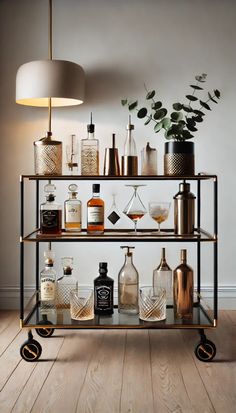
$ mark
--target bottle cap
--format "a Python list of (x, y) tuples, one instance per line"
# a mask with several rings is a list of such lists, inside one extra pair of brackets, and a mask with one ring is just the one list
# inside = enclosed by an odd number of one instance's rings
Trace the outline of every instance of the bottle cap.
[(52, 202), (55, 200), (55, 195), (53, 194), (48, 194), (46, 197), (47, 201)]
[(181, 249), (181, 261), (186, 261), (187, 259), (187, 250), (185, 249)]
[(72, 273), (72, 268), (68, 266), (69, 267), (64, 267), (63, 269), (64, 275), (71, 275)]
[(122, 246), (119, 248), (125, 249), (123, 248), (127, 248), (127, 256), (132, 256), (132, 252), (129, 250), (135, 249), (135, 247), (133, 246)]
[(107, 267), (108, 264), (105, 262), (100, 262), (99, 265), (99, 272), (102, 273), (107, 273), (108, 270)]
[(78, 186), (75, 184), (71, 184), (68, 186), (69, 192), (71, 192), (73, 194), (77, 194), (78, 193), (77, 189), (78, 191)]
[(93, 193), (99, 193), (100, 191), (100, 184), (93, 184), (93, 188), (92, 186), (93, 190)]
[(94, 133), (95, 127), (95, 126), (92, 122), (92, 111), (91, 113), (91, 117), (90, 124), (87, 125), (87, 129), (88, 133)]
[(181, 183), (179, 185), (179, 191), (182, 192), (189, 192), (190, 190), (190, 184), (185, 182)]

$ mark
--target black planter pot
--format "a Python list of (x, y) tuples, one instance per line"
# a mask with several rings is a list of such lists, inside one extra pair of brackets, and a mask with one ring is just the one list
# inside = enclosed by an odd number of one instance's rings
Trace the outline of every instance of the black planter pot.
[(164, 166), (164, 175), (179, 176), (193, 176), (195, 173), (194, 150), (194, 142), (184, 141), (182, 142), (176, 141), (165, 142)]

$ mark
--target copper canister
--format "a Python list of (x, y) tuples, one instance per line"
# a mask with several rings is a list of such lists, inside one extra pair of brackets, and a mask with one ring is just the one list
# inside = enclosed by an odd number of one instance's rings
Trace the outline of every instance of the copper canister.
[(183, 319), (191, 319), (193, 315), (193, 293), (194, 281), (193, 272), (192, 268), (187, 265), (187, 253), (186, 249), (181, 249), (181, 263), (173, 272), (173, 285), (174, 307), (175, 317)]
[(34, 149), (35, 171), (36, 175), (62, 175), (62, 142), (51, 139), (52, 135), (52, 132), (47, 132), (47, 136), (39, 140), (34, 142)]
[(196, 199), (195, 195), (190, 192), (190, 184), (185, 182), (179, 184), (179, 191), (174, 197), (174, 230), (175, 234), (181, 235), (192, 234), (194, 233), (195, 221), (195, 199)]

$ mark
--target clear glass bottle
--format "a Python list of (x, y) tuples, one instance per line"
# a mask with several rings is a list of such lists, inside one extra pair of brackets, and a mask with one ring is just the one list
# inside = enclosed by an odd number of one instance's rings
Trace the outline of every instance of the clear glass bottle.
[(73, 258), (71, 257), (64, 257), (61, 259), (63, 270), (63, 276), (57, 280), (56, 308), (70, 308), (70, 291), (78, 288), (78, 283), (77, 279), (72, 276), (73, 266)]
[(46, 202), (41, 204), (40, 209), (40, 232), (43, 234), (60, 234), (62, 229), (62, 209), (61, 205), (57, 204), (55, 201), (55, 196), (54, 192), (56, 188), (54, 184), (47, 184), (44, 188), (46, 195)]
[(77, 199), (78, 190), (77, 192), (78, 186), (75, 184), (70, 184), (68, 188), (69, 190), (69, 199), (65, 201), (64, 206), (65, 226), (65, 230), (69, 232), (76, 232), (81, 231), (82, 225), (82, 219), (81, 217), (82, 211), (81, 209), (82, 205), (81, 201)]
[(167, 305), (172, 305), (173, 303), (173, 296), (172, 275), (172, 271), (168, 264), (167, 265), (165, 254), (165, 248), (162, 248), (161, 260), (160, 263), (156, 269), (154, 269), (153, 274), (153, 286), (155, 291), (155, 288), (164, 288), (166, 291), (166, 295)]
[(187, 319), (191, 319), (193, 315), (193, 299), (194, 277), (192, 268), (187, 265), (187, 250), (182, 248), (181, 253), (181, 264), (174, 270), (173, 275), (173, 283), (174, 305), (175, 318)]
[(72, 175), (74, 174), (78, 174), (78, 161), (79, 145), (77, 136), (74, 133), (67, 138), (66, 149), (66, 173)]
[(56, 278), (56, 272), (53, 267), (54, 263), (55, 255), (55, 253), (50, 250), (44, 252), (45, 264), (45, 268), (41, 271), (40, 276), (40, 297), (41, 309), (44, 310), (50, 310), (55, 308), (55, 296), (56, 290), (55, 286)]
[(98, 234), (102, 234), (104, 231), (104, 202), (100, 197), (100, 184), (93, 184), (93, 196), (87, 203), (87, 232), (89, 233)]
[(141, 154), (141, 175), (146, 175), (144, 176), (151, 175), (157, 175), (157, 151), (155, 148), (151, 148), (149, 143), (148, 141), (146, 147), (142, 149)]
[(120, 248), (127, 248), (127, 252), (125, 255), (125, 262), (120, 271), (118, 277), (118, 309), (119, 313), (130, 314), (139, 314), (138, 296), (139, 280), (139, 276), (138, 272), (133, 263), (131, 248), (132, 250), (135, 247), (123, 246)]
[(133, 176), (138, 175), (138, 158), (137, 154), (136, 145), (132, 134), (132, 130), (134, 130), (134, 126), (131, 122), (131, 117), (129, 114), (129, 122), (126, 128), (127, 130), (127, 135), (124, 148), (124, 154), (122, 157), (122, 175), (125, 176)]
[(102, 315), (109, 315), (113, 314), (113, 298), (114, 280), (107, 275), (108, 270), (106, 262), (99, 262), (99, 276), (94, 279), (94, 310), (95, 314)]
[(81, 142), (81, 175), (99, 175), (99, 141), (94, 136), (95, 126), (92, 122), (92, 112), (91, 114), (91, 122), (87, 126), (88, 135), (87, 139), (82, 139)]

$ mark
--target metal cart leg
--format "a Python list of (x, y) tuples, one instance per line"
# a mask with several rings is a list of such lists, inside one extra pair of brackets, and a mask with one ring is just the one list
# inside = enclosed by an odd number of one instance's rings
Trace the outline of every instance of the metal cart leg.
[(20, 354), (23, 359), (28, 362), (36, 361), (40, 357), (42, 352), (42, 348), (39, 342), (33, 339), (33, 335), (31, 330), (29, 330), (28, 333), (28, 339), (24, 342), (20, 348)]
[(214, 343), (212, 341), (208, 340), (204, 332), (204, 329), (199, 329), (200, 339), (200, 341), (197, 345), (195, 349), (195, 353), (196, 357), (201, 361), (206, 362), (212, 361), (216, 354), (216, 347)]

